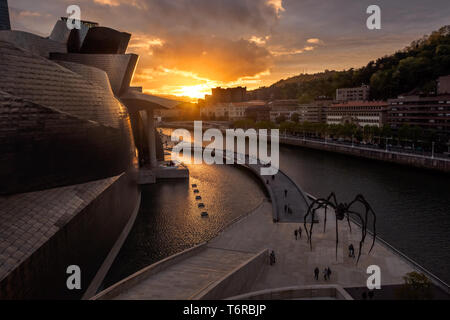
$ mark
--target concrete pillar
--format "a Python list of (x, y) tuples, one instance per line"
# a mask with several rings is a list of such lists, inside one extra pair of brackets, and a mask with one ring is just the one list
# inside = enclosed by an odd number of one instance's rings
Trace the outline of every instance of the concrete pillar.
[(147, 120), (147, 133), (148, 141), (150, 165), (153, 168), (158, 166), (158, 164), (156, 156), (156, 140), (155, 131), (154, 118), (154, 114), (153, 110), (146, 110)]

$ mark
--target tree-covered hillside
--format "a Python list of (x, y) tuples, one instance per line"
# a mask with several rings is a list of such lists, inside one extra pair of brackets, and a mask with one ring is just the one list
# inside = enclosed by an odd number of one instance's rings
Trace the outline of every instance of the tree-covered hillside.
[(370, 61), (365, 67), (340, 71), (329, 71), (313, 74), (304, 74), (284, 80), (278, 82), (269, 87), (264, 87), (250, 92), (252, 98), (265, 99), (299, 99), (301, 103), (306, 103), (318, 96), (327, 96), (334, 97), (337, 88), (358, 86), (368, 83), (371, 87), (371, 98), (378, 100), (392, 98), (400, 94), (407, 93), (414, 90), (426, 93), (435, 91), (436, 84), (435, 80), (440, 76), (450, 74), (450, 24), (419, 40), (412, 42), (411, 45), (391, 55), (380, 58), (375, 61)]

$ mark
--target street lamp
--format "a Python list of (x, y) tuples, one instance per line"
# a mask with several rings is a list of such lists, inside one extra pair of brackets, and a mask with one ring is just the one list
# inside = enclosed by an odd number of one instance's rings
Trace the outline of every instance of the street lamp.
[(432, 145), (432, 157), (430, 158), (434, 159), (434, 151), (435, 143), (433, 140)]

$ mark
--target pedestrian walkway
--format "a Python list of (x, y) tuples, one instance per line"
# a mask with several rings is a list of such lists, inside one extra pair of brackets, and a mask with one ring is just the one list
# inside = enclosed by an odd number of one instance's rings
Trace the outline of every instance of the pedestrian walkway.
[[(314, 226), (312, 241), (313, 251), (310, 250), (304, 230), (300, 239), (295, 240), (294, 230), (303, 225), (298, 223), (272, 223), (271, 204), (265, 203), (259, 209), (219, 235), (210, 242), (211, 246), (232, 250), (241, 250), (249, 252), (257, 252), (266, 248), (276, 253), (276, 264), (272, 266), (266, 265), (252, 287), (253, 291), (292, 286), (300, 286), (322, 284), (340, 285), (342, 287), (357, 287), (366, 286), (368, 275), (366, 271), (369, 265), (378, 265), (381, 270), (381, 284), (403, 284), (403, 276), (408, 272), (414, 271), (412, 267), (402, 259), (377, 241), (370, 255), (367, 254), (371, 244), (371, 239), (368, 235), (358, 266), (355, 259), (348, 257), (348, 247), (351, 242), (356, 246), (359, 242), (361, 230), (357, 225), (353, 224), (351, 234), (346, 222), (340, 222), (339, 240), (337, 260), (335, 250), (335, 219), (328, 219), (326, 232), (323, 232), (322, 222)], [(329, 266), (332, 272), (330, 280), (323, 280), (323, 270)], [(319, 280), (314, 280), (314, 270), (316, 266), (320, 269)], [(319, 220), (323, 221), (322, 212), (318, 212)], [(332, 216), (333, 212), (329, 210), (328, 214)]]
[[(309, 201), (307, 196), (294, 181), (289, 178), (285, 173), (279, 170), (277, 174), (273, 176), (260, 176), (266, 184), (266, 187), (271, 189), (273, 198), (271, 200), (276, 209), (273, 212), (273, 219), (279, 222), (303, 222), (309, 206)], [(259, 173), (262, 165), (258, 164), (259, 165), (249, 165), (250, 168)]]
[(253, 257), (255, 254), (247, 252), (207, 247), (194, 255), (186, 258), (177, 263), (149, 276), (140, 282), (115, 297), (115, 299), (125, 300), (132, 299), (191, 299), (222, 278), (222, 277)]

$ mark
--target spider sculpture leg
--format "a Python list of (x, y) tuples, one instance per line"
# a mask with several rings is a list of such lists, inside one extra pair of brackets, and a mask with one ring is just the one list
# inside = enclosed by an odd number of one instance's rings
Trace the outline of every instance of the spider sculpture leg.
[[(325, 208), (325, 209), (329, 206), (331, 206), (335, 210), (335, 206), (332, 202), (328, 200), (333, 194), (332, 194), (326, 199), (320, 198), (313, 201), (308, 208), (307, 214), (304, 217), (304, 227), (307, 234), (307, 240), (309, 241), (311, 250), (312, 250), (312, 233), (315, 215), (316, 210), (323, 208)], [(311, 214), (312, 221), (311, 219), (311, 224), (308, 232), (307, 223), (307, 219)]]
[[(326, 198), (327, 202), (332, 202), (336, 208), (338, 204), (336, 198), (336, 197), (334, 192), (332, 192), (328, 197), (327, 200)], [(328, 206), (325, 206), (324, 217), (324, 234), (326, 231), (327, 213)]]
[[(347, 209), (347, 213), (348, 217), (351, 214), (356, 216), (361, 222), (361, 226), (362, 236), (360, 241), (359, 246), (358, 258), (356, 264), (359, 261), (361, 254), (363, 244), (367, 234), (367, 229), (369, 221), (369, 214), (371, 214), (373, 219), (373, 238), (371, 247), (369, 253), (371, 252), (374, 246), (376, 237), (376, 227), (375, 229), (376, 221), (376, 215), (370, 206), (362, 195), (357, 195), (355, 199), (348, 205)], [(351, 206), (356, 203), (360, 203), (363, 204), (365, 208), (364, 218), (360, 213), (350, 210)]]
[(371, 247), (369, 251), (369, 253), (371, 252), (375, 244), (376, 236), (376, 215), (369, 203), (366, 200), (360, 193), (348, 206), (348, 208), (355, 203), (360, 203), (364, 206), (365, 210), (365, 220), (364, 218), (365, 226), (365, 230), (367, 233), (367, 226), (369, 222), (369, 214), (370, 214), (373, 220), (372, 219), (373, 238)]
[[(312, 245), (311, 238), (313, 226), (313, 222), (315, 218), (315, 214), (317, 209), (322, 207), (322, 203), (321, 203), (320, 199), (319, 199), (312, 202), (309, 207), (307, 213), (304, 218), (304, 228), (307, 235), (307, 241), (308, 241), (310, 245), (310, 249), (312, 250)], [(311, 213), (311, 223), (308, 232), (307, 222), (307, 218)]]
[(361, 254), (362, 247), (366, 236), (366, 225), (365, 221), (361, 215), (360, 213), (354, 211), (348, 210), (347, 212), (347, 216), (349, 216), (351, 214), (356, 216), (361, 222), (361, 233), (362, 231), (361, 239), (359, 243), (358, 257), (357, 258), (356, 264), (358, 264)]

